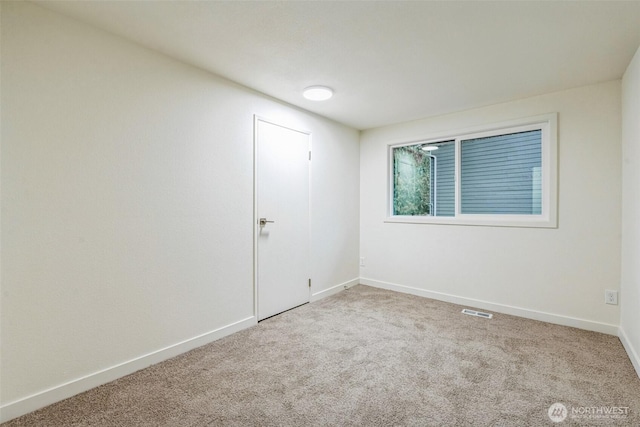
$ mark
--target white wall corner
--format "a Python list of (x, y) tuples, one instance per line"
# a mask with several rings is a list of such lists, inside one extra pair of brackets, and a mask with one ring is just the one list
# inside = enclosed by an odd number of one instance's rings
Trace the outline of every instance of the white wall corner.
[(335, 294), (352, 287), (360, 283), (360, 278), (356, 278), (339, 284), (324, 290), (314, 293), (312, 293), (311, 297), (310, 302), (314, 302)]
[(634, 367), (637, 375), (640, 379), (640, 357), (638, 353), (631, 343), (626, 333), (621, 326), (618, 331), (618, 336)]
[(0, 424), (34, 411), (130, 374), (179, 355), (255, 325), (258, 323), (255, 315), (217, 329), (122, 363), (31, 395), (21, 399), (6, 403), (0, 407)]

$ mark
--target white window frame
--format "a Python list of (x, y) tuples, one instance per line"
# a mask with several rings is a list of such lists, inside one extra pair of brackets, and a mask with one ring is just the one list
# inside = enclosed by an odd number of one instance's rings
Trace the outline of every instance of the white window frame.
[[(558, 167), (557, 112), (543, 115), (470, 128), (412, 139), (391, 143), (387, 147), (388, 166), (387, 213), (385, 222), (392, 223), (438, 224), (484, 226), (551, 228), (557, 228), (557, 171)], [(528, 131), (541, 129), (542, 157), (542, 212), (538, 215), (478, 214), (462, 214), (460, 203), (461, 194), (460, 190), (461, 174), (461, 145), (464, 140)], [(393, 215), (393, 148), (405, 146), (442, 142), (455, 140), (455, 215), (450, 217), (426, 216), (409, 216)]]

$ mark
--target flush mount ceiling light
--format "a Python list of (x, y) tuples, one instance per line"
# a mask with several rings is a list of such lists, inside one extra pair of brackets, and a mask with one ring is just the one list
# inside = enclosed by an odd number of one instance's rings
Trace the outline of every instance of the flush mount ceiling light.
[(421, 147), (422, 150), (427, 151), (433, 151), (438, 149), (438, 146), (434, 145), (425, 145)]
[(331, 98), (333, 94), (333, 90), (327, 87), (323, 86), (311, 86), (304, 89), (303, 95), (306, 99), (316, 101), (321, 101), (326, 100)]

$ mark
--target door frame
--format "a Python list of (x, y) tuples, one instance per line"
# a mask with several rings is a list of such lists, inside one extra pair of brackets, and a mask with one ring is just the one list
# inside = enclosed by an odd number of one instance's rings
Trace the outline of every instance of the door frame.
[[(312, 189), (311, 185), (312, 177), (311, 159), (312, 145), (312, 135), (311, 131), (269, 119), (263, 116), (254, 114), (253, 127), (253, 225), (253, 314), (257, 324), (259, 315), (258, 310), (259, 303), (258, 298), (258, 269), (259, 263), (258, 248), (259, 238), (258, 185), (258, 172), (259, 168), (258, 149), (259, 136), (258, 127), (259, 122), (263, 122), (304, 134), (308, 136), (309, 150), (310, 155), (309, 164), (308, 180), (309, 190), (309, 203), (308, 210), (309, 222), (308, 239), (309, 245), (308, 249), (309, 257), (309, 277), (311, 281), (311, 261), (312, 255), (311, 246), (311, 221)], [(309, 301), (311, 301), (312, 292), (311, 291), (312, 287), (309, 286), (308, 293)]]

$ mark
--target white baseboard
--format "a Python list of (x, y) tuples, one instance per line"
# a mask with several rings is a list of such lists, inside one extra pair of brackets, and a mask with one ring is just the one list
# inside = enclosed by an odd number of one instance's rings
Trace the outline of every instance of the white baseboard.
[[(218, 329), (119, 364), (34, 394), (23, 398), (0, 405), (0, 423), (5, 422), (91, 389), (186, 352), (257, 324), (256, 316), (252, 316)], [(356, 278), (311, 295), (311, 302), (319, 300), (358, 284), (360, 279)]]
[[(0, 406), (0, 423), (7, 421), (122, 377), (242, 330), (257, 324), (255, 315), (215, 330), (139, 357), (26, 397)], [(356, 278), (311, 295), (311, 302), (319, 300), (361, 283), (369, 286), (396, 291), (491, 311), (604, 333), (618, 336), (631, 360), (636, 372), (640, 378), (640, 358), (630, 342), (624, 330), (615, 325), (608, 324), (505, 305), (395, 284), (364, 278)]]
[(65, 383), (21, 399), (6, 403), (0, 407), (0, 423), (4, 422), (44, 407), (109, 382), (191, 350), (257, 324), (256, 316), (247, 318), (209, 332), (175, 344), (114, 366)]
[(332, 295), (349, 288), (356, 285), (360, 283), (360, 278), (356, 278), (346, 282), (336, 285), (332, 287), (312, 294), (311, 297), (310, 302), (314, 302)]
[(620, 327), (618, 332), (618, 336), (634, 367), (637, 375), (640, 379), (640, 357), (636, 350), (632, 345), (626, 333), (622, 327)]
[(618, 335), (618, 325), (609, 324), (534, 310), (518, 307), (500, 304), (438, 292), (425, 290), (421, 289), (364, 278), (360, 278), (360, 283), (369, 286), (401, 292), (456, 304), (463, 305), (495, 312), (517, 316), (550, 323), (613, 335)]

